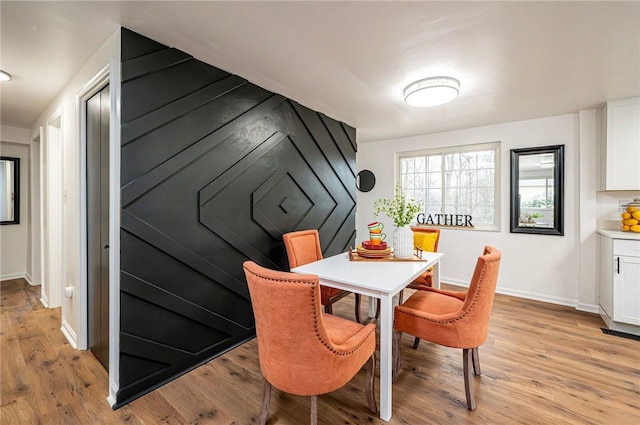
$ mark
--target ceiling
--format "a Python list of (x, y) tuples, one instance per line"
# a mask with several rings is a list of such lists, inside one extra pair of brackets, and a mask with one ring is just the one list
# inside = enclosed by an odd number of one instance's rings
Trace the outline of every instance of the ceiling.
[[(0, 86), (0, 124), (28, 129), (85, 62), (120, 25), (168, 45), (184, 50), (197, 58), (357, 128), (358, 142), (445, 131), (571, 113), (598, 106), (606, 100), (640, 95), (640, 2), (493, 2), (299, 1), (295, 2), (129, 1), (33, 2), (29, 1), (0, 1), (0, 67), (14, 75), (14, 80)], [(414, 80), (437, 75), (453, 76), (461, 81), (460, 97), (448, 104), (429, 108), (413, 108), (403, 103), (402, 89)]]

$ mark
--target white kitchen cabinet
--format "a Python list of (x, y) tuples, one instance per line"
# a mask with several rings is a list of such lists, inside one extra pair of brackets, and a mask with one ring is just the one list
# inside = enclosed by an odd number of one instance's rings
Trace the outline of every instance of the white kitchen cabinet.
[(597, 248), (599, 260), (598, 263), (598, 280), (599, 306), (609, 318), (613, 318), (613, 239), (599, 234), (597, 240)]
[(620, 237), (631, 239), (623, 239), (611, 237), (611, 233), (623, 233), (621, 232), (607, 232), (603, 234), (599, 232), (597, 242), (597, 246), (599, 259), (598, 264), (598, 287), (600, 313), (607, 326), (612, 329), (636, 334), (640, 334), (640, 240), (624, 234)]
[(636, 241), (613, 239), (613, 293), (614, 299), (613, 320), (636, 325), (640, 325), (640, 241)]
[(640, 190), (640, 174), (638, 170), (638, 158), (640, 158), (640, 97), (608, 101), (600, 110), (597, 153), (598, 157), (598, 190)]

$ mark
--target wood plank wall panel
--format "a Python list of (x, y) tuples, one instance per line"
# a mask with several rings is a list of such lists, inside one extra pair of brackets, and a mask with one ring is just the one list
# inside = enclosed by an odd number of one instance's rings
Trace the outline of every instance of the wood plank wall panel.
[(241, 266), (248, 258), (270, 268), (289, 270), (281, 235), (288, 231), (319, 228), (324, 255), (340, 253), (355, 242), (355, 129), (249, 82), (133, 32), (122, 29), (121, 266), (120, 386), (116, 408), (256, 336), (249, 294)]

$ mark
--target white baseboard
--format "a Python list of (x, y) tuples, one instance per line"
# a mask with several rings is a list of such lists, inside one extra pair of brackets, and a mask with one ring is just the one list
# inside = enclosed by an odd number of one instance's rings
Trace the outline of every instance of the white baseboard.
[(109, 389), (109, 395), (107, 398), (108, 404), (112, 407), (116, 404), (117, 398), (116, 400), (116, 395), (118, 390), (118, 386), (115, 382), (110, 382)]
[(26, 272), (24, 278), (30, 286), (35, 286), (32, 279), (31, 275), (27, 272), (27, 274)]
[(19, 272), (17, 273), (13, 273), (2, 275), (0, 275), (0, 280), (4, 281), (5, 280), (11, 280), (15, 279), (24, 278), (26, 277), (26, 274), (23, 272)]
[(61, 330), (63, 334), (74, 349), (78, 349), (77, 336), (75, 332), (69, 325), (66, 321), (67, 320), (63, 320), (62, 323)]
[(598, 314), (599, 313), (599, 309), (598, 305), (596, 305), (579, 303), (576, 307), (577, 310), (592, 313)]
[(42, 293), (41, 296), (40, 300), (43, 305), (45, 308), (49, 308), (49, 306), (48, 299), (44, 293)]
[[(597, 313), (597, 306), (591, 306), (583, 304), (579, 304), (577, 300), (541, 294), (528, 291), (523, 291), (504, 288), (496, 288), (496, 293), (522, 298), (545, 302), (553, 304), (568, 306), (573, 307), (579, 310), (585, 309), (584, 311), (594, 312)], [(469, 286), (469, 282), (456, 279), (452, 279), (444, 277), (441, 277), (440, 281), (444, 283), (448, 283), (466, 288)]]

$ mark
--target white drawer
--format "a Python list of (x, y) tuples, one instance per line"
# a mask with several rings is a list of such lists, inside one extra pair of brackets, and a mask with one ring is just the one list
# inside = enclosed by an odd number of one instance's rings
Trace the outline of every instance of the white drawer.
[(613, 239), (613, 255), (620, 256), (625, 256), (640, 257), (640, 241), (633, 240)]

